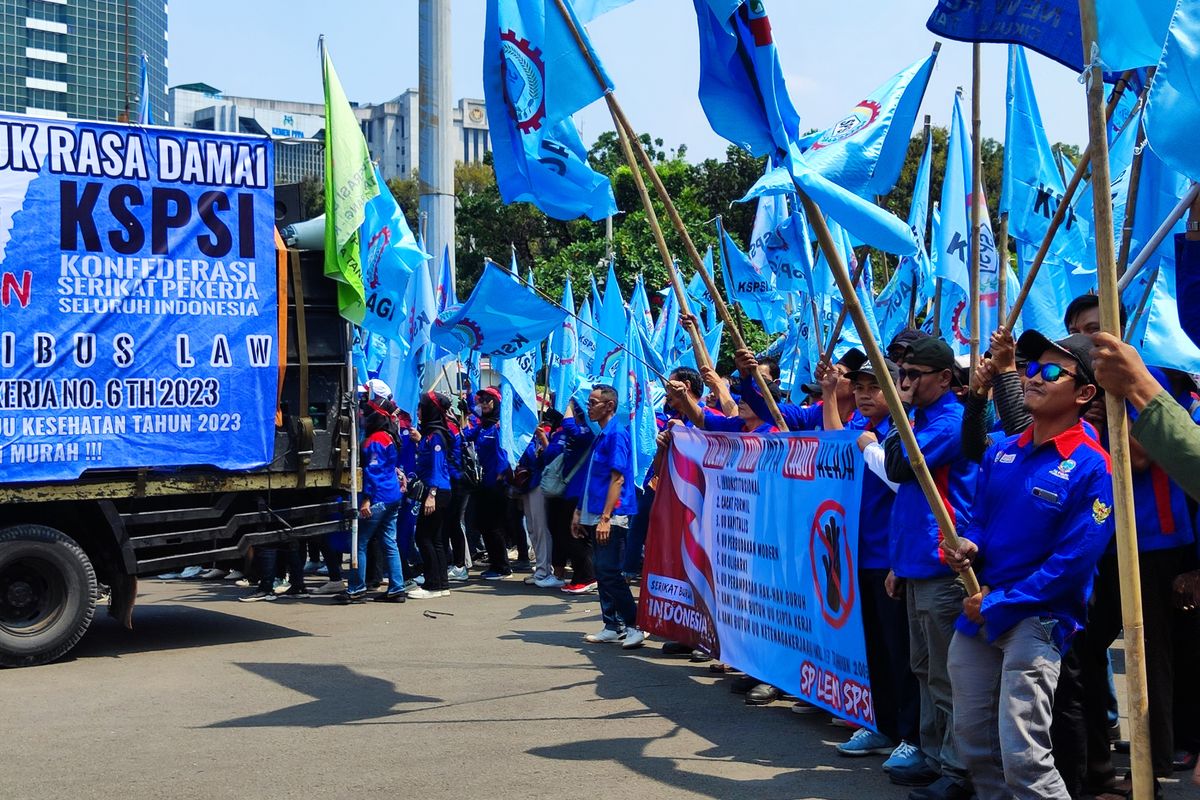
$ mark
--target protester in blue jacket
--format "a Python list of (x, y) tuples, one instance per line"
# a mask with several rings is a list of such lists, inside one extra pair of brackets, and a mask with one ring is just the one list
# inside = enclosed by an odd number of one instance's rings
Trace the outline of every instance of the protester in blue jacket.
[(473, 498), (475, 522), (480, 526), (490, 564), (480, 577), (490, 580), (498, 580), (511, 575), (506, 538), (506, 527), (508, 516), (508, 499), (506, 493), (506, 477), (510, 470), (507, 455), (501, 443), (499, 421), (501, 394), (497, 387), (488, 387), (476, 393), (476, 408), (479, 424), (462, 430), (463, 439), (473, 442), (483, 471), (482, 481)]
[(982, 590), (964, 600), (948, 658), (954, 693), (954, 733), (980, 800), (1055, 798), (1066, 800), (1071, 796), (1052, 758), (1050, 733), (1055, 692), (1066, 646), (1084, 624), (1096, 564), (1112, 536), (1112, 490), (1108, 455), (1087, 432), (1080, 420), (1099, 392), (1091, 367), (1093, 346), (1089, 337), (1077, 334), (1053, 343), (1037, 331), (1026, 331), (1017, 348), (1035, 359), (1027, 369), (1026, 406), (1033, 418), (1031, 427), (994, 445), (985, 453), (972, 517), (956, 550), (943, 545), (949, 563), (958, 571), (974, 568)]
[[(899, 486), (890, 517), (888, 594), (906, 598), (910, 632), (910, 662), (921, 692), (921, 745), (928, 762), (913, 769), (894, 769), (889, 772), (890, 781), (902, 785), (928, 785), (909, 794), (911, 800), (966, 800), (970, 795), (969, 777), (956, 751), (952, 729), (953, 707), (951, 686), (945, 659), (964, 595), (961, 584), (947, 565), (939, 545), (943, 534), (919, 483), (896, 427), (884, 439), (886, 475)], [(930, 337), (913, 340), (906, 348), (900, 368), (900, 392), (913, 408), (913, 429), (921, 451), (956, 530), (969, 522), (968, 511), (974, 492), (977, 467), (963, 456), (961, 443), (962, 409), (954, 394), (954, 354), (947, 343)]]
[(449, 398), (435, 392), (429, 392), (421, 397), (418, 406), (418, 423), (422, 437), (417, 449), (415, 474), (424, 486), (425, 495), (421, 500), (421, 514), (417, 522), (416, 539), (424, 566), (424, 587), (409, 592), (410, 599), (427, 599), (449, 595), (446, 546), (444, 532), (445, 516), (451, 505), (451, 476), (449, 463), (453, 440), (448, 423)]

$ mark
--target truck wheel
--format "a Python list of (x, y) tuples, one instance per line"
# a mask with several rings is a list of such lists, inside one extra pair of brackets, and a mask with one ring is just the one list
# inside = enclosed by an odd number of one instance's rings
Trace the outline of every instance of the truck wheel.
[(0, 529), (0, 666), (32, 666), (52, 662), (67, 653), (85, 633), (92, 621), (98, 596), (98, 584), (91, 562), (76, 542), (58, 530), (41, 525), (19, 525)]

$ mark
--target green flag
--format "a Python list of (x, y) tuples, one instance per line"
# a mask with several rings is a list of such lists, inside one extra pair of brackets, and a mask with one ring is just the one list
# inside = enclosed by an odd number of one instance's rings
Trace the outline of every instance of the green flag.
[(325, 275), (338, 281), (339, 309), (342, 316), (355, 323), (362, 323), (365, 312), (365, 297), (360, 250), (360, 229), (363, 223), (366, 204), (381, 192), (363, 133), (343, 90), (326, 49), (322, 45), (325, 107)]

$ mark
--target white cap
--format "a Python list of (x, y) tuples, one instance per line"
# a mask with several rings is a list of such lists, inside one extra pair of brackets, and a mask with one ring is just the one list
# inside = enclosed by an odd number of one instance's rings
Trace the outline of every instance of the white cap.
[(385, 382), (377, 378), (369, 380), (358, 388), (359, 393), (367, 394), (372, 399), (376, 397), (387, 399), (392, 398), (392, 390)]

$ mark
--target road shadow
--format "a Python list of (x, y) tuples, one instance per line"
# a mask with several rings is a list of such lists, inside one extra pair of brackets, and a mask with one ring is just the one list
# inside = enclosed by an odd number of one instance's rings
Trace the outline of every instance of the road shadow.
[(271, 711), (214, 723), (205, 728), (291, 727), (320, 728), (381, 719), (404, 713), (405, 709), (396, 709), (401, 705), (438, 705), (444, 702), (441, 698), (407, 694), (397, 691), (393, 683), (385, 679), (361, 674), (343, 665), (333, 664), (281, 663), (246, 663), (236, 662), (237, 666), (274, 683), (312, 697), (310, 701)]
[(104, 609), (98, 608), (95, 619), (88, 632), (64, 661), (101, 657), (118, 658), (130, 654), (205, 647), (307, 636), (311, 634), (284, 626), (205, 608), (173, 602), (141, 604), (136, 608), (133, 619), (133, 630), (127, 630), (116, 620), (108, 616)]
[[(829, 800), (860, 800), (861, 773), (877, 775), (878, 798), (905, 798), (909, 790), (890, 784), (879, 768), (882, 759), (853, 760), (838, 757), (832, 747), (850, 736), (846, 729), (828, 725), (828, 715), (799, 716), (790, 712), (790, 703), (778, 702), (766, 707), (747, 707), (742, 697), (729, 691), (728, 682), (701, 665), (661, 657), (657, 644), (628, 652), (613, 644), (586, 644), (578, 635), (539, 631), (512, 631), (513, 635), (532, 645), (571, 647), (590, 661), (595, 670), (596, 700), (633, 699), (643, 708), (615, 712), (596, 719), (605, 720), (653, 717), (667, 721), (674, 727), (667, 736), (581, 738), (571, 743), (530, 749), (529, 754), (556, 761), (614, 762), (657, 782), (717, 800), (817, 797)], [(660, 746), (664, 739), (686, 734), (708, 741), (712, 745), (685, 758)]]

